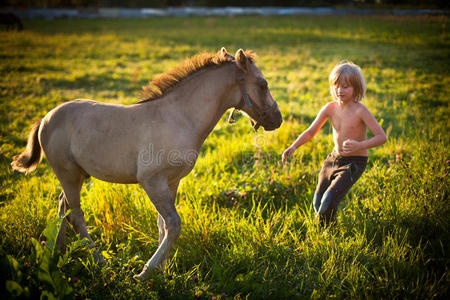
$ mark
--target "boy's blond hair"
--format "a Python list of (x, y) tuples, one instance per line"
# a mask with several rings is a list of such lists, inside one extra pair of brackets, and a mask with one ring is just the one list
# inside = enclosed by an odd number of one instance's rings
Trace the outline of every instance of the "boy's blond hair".
[(338, 98), (335, 92), (334, 88), (337, 84), (345, 82), (353, 87), (355, 96), (354, 101), (357, 102), (361, 101), (364, 97), (366, 90), (366, 85), (364, 77), (361, 68), (357, 65), (352, 62), (348, 61), (344, 61), (336, 65), (331, 72), (329, 76), (330, 92), (334, 100), (338, 101)]

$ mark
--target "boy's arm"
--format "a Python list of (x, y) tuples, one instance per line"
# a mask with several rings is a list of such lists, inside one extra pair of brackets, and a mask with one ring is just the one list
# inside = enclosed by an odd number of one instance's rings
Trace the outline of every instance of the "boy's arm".
[(291, 146), (286, 149), (282, 156), (282, 161), (285, 162), (287, 157), (291, 155), (296, 149), (307, 142), (314, 137), (328, 119), (329, 117), (330, 103), (322, 108), (313, 122), (308, 129), (303, 132), (291, 145)]
[(343, 143), (343, 153), (348, 154), (359, 150), (372, 148), (380, 145), (385, 143), (387, 139), (386, 134), (373, 115), (364, 105), (360, 112), (360, 116), (362, 120), (373, 134), (374, 135), (371, 139), (364, 141), (359, 142), (354, 140), (348, 140)]

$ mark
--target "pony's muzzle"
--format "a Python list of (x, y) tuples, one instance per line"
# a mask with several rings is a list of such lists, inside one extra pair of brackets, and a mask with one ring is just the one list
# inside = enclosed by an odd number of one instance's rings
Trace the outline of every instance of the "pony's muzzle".
[(281, 125), (283, 121), (281, 113), (279, 109), (277, 107), (277, 109), (273, 111), (269, 114), (266, 117), (264, 121), (261, 125), (266, 131), (271, 131), (279, 128)]

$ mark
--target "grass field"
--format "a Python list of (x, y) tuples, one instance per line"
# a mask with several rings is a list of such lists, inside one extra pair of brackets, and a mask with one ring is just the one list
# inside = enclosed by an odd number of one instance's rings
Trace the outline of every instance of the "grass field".
[[(23, 32), (0, 32), (0, 269), (0, 293), (12, 297), (42, 297), (107, 299), (116, 298), (187, 298), (222, 299), (299, 298), (442, 299), (449, 295), (449, 246), (450, 204), (449, 200), (450, 142), (449, 127), (450, 61), (449, 19), (445, 17), (303, 17), (168, 18), (141, 20), (83, 20), (27, 21)], [(175, 66), (187, 57), (203, 51), (215, 52), (223, 46), (233, 53), (239, 48), (252, 49), (259, 55), (257, 61), (283, 114), (284, 122), (278, 131), (253, 133), (249, 122), (242, 116), (235, 125), (228, 125), (225, 115), (205, 142), (195, 169), (181, 183), (176, 206), (183, 222), (181, 234), (164, 273), (156, 273), (144, 284), (132, 279), (157, 248), (156, 212), (140, 186), (111, 184), (90, 178), (82, 189), (82, 206), (92, 236), (110, 263), (103, 267), (94, 264), (91, 251), (69, 230), (67, 254), (62, 256), (52, 250), (57, 224), (57, 200), (61, 187), (44, 159), (35, 172), (26, 176), (9, 170), (11, 158), (23, 150), (32, 123), (58, 104), (77, 98), (88, 98), (111, 103), (135, 103), (141, 86), (157, 74)], [(281, 153), (313, 119), (321, 107), (330, 100), (327, 77), (334, 65), (345, 58), (361, 65), (369, 88), (364, 102), (388, 134), (388, 141), (383, 146), (370, 150), (368, 168), (340, 206), (337, 226), (323, 230), (315, 225), (311, 201), (321, 163), (333, 147), (329, 122), (312, 141), (300, 148), (286, 165), (280, 162)]]

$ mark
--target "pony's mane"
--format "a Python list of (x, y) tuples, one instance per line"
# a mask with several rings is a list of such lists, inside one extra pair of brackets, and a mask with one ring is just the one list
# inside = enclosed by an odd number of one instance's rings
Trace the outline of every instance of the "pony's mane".
[[(143, 86), (139, 96), (140, 100), (139, 103), (145, 102), (157, 99), (163, 96), (167, 92), (178, 84), (184, 79), (196, 72), (211, 66), (217, 66), (225, 63), (234, 61), (234, 57), (230, 55), (221, 56), (220, 52), (213, 54), (207, 52), (199, 54), (187, 59), (175, 68), (158, 75), (146, 86)], [(255, 63), (256, 57), (254, 52), (250, 50), (246, 50), (245, 55), (251, 63)]]

